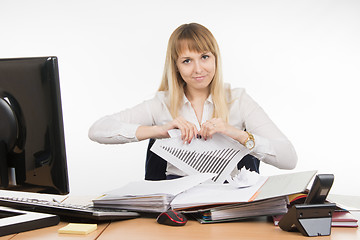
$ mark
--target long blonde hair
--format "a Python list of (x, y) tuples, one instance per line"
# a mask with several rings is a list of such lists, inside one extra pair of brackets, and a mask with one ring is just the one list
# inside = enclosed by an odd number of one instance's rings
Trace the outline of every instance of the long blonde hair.
[(205, 27), (196, 23), (192, 23), (188, 24), (184, 24), (178, 27), (172, 34), (168, 42), (165, 64), (161, 83), (158, 91), (168, 91), (170, 99), (169, 110), (173, 118), (177, 117), (180, 109), (184, 94), (184, 89), (185, 83), (180, 74), (177, 68), (176, 63), (177, 60), (182, 51), (187, 47), (189, 51), (194, 51), (202, 53), (206, 52), (210, 52), (215, 56), (216, 62), (216, 69), (214, 77), (210, 84), (210, 93), (212, 96), (214, 107), (213, 117), (221, 118), (228, 122), (229, 111), (224, 87), (223, 80), (220, 53), (218, 45), (216, 40), (210, 31)]

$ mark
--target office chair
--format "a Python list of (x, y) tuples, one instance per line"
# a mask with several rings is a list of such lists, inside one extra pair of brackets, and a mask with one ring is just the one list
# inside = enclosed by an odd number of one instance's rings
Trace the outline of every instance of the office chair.
[[(155, 139), (150, 139), (149, 142), (147, 150), (145, 168), (145, 180), (165, 180), (166, 178), (166, 172), (167, 162), (162, 158), (156, 154), (151, 151), (150, 150), (155, 141)], [(251, 171), (255, 171), (259, 174), (259, 169), (260, 161), (255, 157), (249, 154), (248, 154), (238, 163), (237, 168), (240, 169), (243, 167), (250, 170)]]

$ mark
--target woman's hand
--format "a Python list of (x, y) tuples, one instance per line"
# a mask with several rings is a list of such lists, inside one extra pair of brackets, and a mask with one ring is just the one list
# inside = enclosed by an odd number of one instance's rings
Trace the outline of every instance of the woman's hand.
[(244, 131), (234, 127), (226, 122), (220, 118), (214, 118), (203, 123), (199, 132), (196, 127), (193, 123), (189, 122), (182, 117), (177, 117), (177, 118), (163, 125), (159, 126), (141, 126), (137, 129), (136, 136), (138, 140), (143, 140), (151, 138), (166, 138), (170, 137), (168, 131), (172, 129), (179, 129), (181, 132), (181, 138), (183, 142), (191, 143), (193, 138), (199, 136), (206, 140), (211, 138), (216, 133), (221, 133), (238, 141), (243, 145), (249, 135)]
[(238, 141), (242, 144), (244, 144), (244, 143), (248, 137), (248, 134), (244, 131), (234, 127), (223, 120), (224, 119), (218, 118), (214, 118), (212, 119), (207, 121), (201, 125), (201, 130), (200, 128), (199, 134), (204, 140), (211, 139), (214, 134), (217, 133), (221, 133)]
[(177, 118), (166, 124), (159, 127), (163, 130), (162, 135), (165, 136), (169, 137), (168, 132), (169, 130), (174, 129), (179, 129), (181, 132), (181, 138), (185, 144), (185, 142), (191, 143), (192, 139), (196, 136), (198, 135), (198, 131), (194, 123), (189, 122), (182, 117), (177, 117)]
[(223, 119), (219, 118), (214, 118), (212, 119), (207, 121), (201, 125), (201, 130), (200, 128), (199, 134), (204, 140), (211, 139), (214, 134), (218, 132), (218, 133), (222, 133), (225, 134), (227, 128), (228, 128), (227, 124), (228, 125)]
[(185, 142), (186, 142), (190, 143), (194, 137), (198, 135), (198, 131), (196, 127), (193, 123), (186, 121), (183, 117), (179, 117), (163, 125), (151, 126), (139, 126), (136, 132), (136, 136), (139, 141), (151, 138), (168, 138), (170, 137), (168, 133), (169, 130), (174, 129), (179, 129), (181, 132), (181, 138), (185, 144)]

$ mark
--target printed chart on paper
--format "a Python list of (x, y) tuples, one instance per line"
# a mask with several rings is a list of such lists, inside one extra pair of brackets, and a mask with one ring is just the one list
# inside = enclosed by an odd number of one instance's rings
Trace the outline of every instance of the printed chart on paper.
[(221, 134), (214, 134), (213, 138), (208, 140), (198, 139), (193, 139), (190, 144), (184, 144), (181, 139), (178, 133), (177, 135), (170, 138), (156, 140), (150, 151), (155, 153), (187, 174), (191, 175), (198, 173), (214, 173), (217, 175), (211, 180), (221, 183), (225, 181), (241, 159), (250, 152), (249, 150), (235, 140)]

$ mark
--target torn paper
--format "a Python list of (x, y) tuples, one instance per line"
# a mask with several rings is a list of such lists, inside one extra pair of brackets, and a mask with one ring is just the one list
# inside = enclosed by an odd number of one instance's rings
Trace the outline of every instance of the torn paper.
[(230, 177), (230, 174), (240, 160), (250, 151), (238, 142), (222, 134), (214, 134), (212, 138), (207, 140), (199, 139), (196, 138), (192, 140), (190, 144), (184, 144), (179, 135), (172, 132), (173, 137), (165, 139), (157, 139), (151, 149), (151, 151), (155, 153), (184, 172), (189, 175), (200, 173), (215, 173), (216, 175), (212, 180), (219, 183), (223, 183), (226, 179)]
[(232, 186), (240, 188), (249, 187), (253, 186), (254, 185), (258, 182), (261, 177), (257, 172), (248, 170), (249, 169), (243, 168), (240, 170), (238, 170), (238, 172), (235, 176), (228, 178), (227, 179), (227, 180)]

